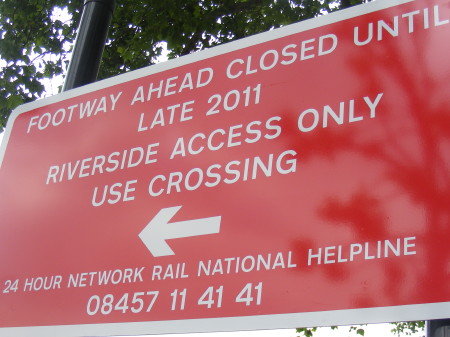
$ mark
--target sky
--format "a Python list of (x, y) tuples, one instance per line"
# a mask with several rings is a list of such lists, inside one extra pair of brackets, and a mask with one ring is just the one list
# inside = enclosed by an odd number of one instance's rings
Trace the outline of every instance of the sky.
[[(208, 333), (181, 335), (183, 334), (176, 334), (164, 335), (167, 337), (209, 337), (294, 337), (300, 335), (295, 333), (295, 329), (282, 329), (280, 330), (263, 330), (257, 331), (235, 332)], [(389, 331), (393, 328), (391, 324), (372, 324), (364, 327), (365, 333), (364, 337), (373, 337), (396, 336)], [(361, 336), (353, 332), (349, 333), (349, 327), (342, 326), (335, 330), (331, 330), (331, 328), (319, 328), (317, 332), (314, 333), (314, 337), (340, 337)], [(418, 337), (424, 335), (416, 334), (412, 336)]]

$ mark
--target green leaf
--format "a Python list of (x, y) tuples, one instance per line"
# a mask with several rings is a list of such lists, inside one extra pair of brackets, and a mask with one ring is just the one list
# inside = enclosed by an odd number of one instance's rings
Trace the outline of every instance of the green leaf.
[(19, 95), (11, 95), (7, 100), (7, 105), (8, 109), (14, 110), (12, 109), (14, 109), (18, 106), (24, 103), (24, 102), (21, 96)]

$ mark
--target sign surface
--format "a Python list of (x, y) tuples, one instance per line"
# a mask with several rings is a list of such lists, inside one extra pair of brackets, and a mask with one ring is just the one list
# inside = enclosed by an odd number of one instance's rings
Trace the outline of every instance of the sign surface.
[(87, 86), (18, 108), (11, 118), (0, 155), (0, 336), (89, 336), (262, 329), (446, 318), (450, 310), (449, 179), (450, 135), (450, 2), (441, 0), (427, 1), (379, 1), (307, 21)]

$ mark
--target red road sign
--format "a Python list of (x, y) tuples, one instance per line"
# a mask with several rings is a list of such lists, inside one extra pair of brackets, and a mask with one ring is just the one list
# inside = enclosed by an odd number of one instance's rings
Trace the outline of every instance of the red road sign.
[(380, 1), (311, 20), (111, 79), (20, 107), (12, 117), (5, 136), (0, 173), (0, 285), (0, 334), (19, 336), (77, 336), (235, 330), (446, 318), (450, 311), (449, 209), (450, 107), (450, 8), (446, 0), (427, 1)]

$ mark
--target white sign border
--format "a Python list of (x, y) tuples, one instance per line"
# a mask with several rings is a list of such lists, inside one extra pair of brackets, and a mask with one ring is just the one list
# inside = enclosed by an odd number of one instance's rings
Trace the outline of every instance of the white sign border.
[[(448, 318), (445, 313), (450, 312), (450, 302), (423, 304), (316, 312), (267, 315), (163, 321), (68, 325), (50, 326), (16, 327), (0, 328), (0, 335), (5, 336), (13, 335), (17, 337), (60, 337), (137, 335), (148, 334), (214, 332), (289, 328), (374, 323), (409, 320), (420, 320)], [(9, 138), (16, 118), (21, 114), (46, 105), (52, 104), (98, 90), (127, 82), (171, 69), (235, 51), (251, 46), (335, 23), (417, 0), (379, 0), (294, 24), (225, 44), (176, 59), (164, 62), (81, 87), (53, 96), (23, 105), (14, 110), (8, 122), (0, 149), (0, 168), (3, 161)]]
[(240, 331), (278, 329), (308, 327), (320, 327), (327, 326), (391, 322), (393, 317), (398, 321), (407, 321), (447, 318), (446, 313), (450, 312), (450, 301), (440, 303), (356, 309), (316, 312), (251, 316), (164, 321), (142, 322), (69, 325), (32, 327), (6, 328), (0, 329), (0, 334), (7, 336), (24, 337), (69, 337), (90, 336), (94, 337), (105, 336), (122, 336), (126, 335), (133, 336), (148, 334), (153, 335), (165, 334)]

